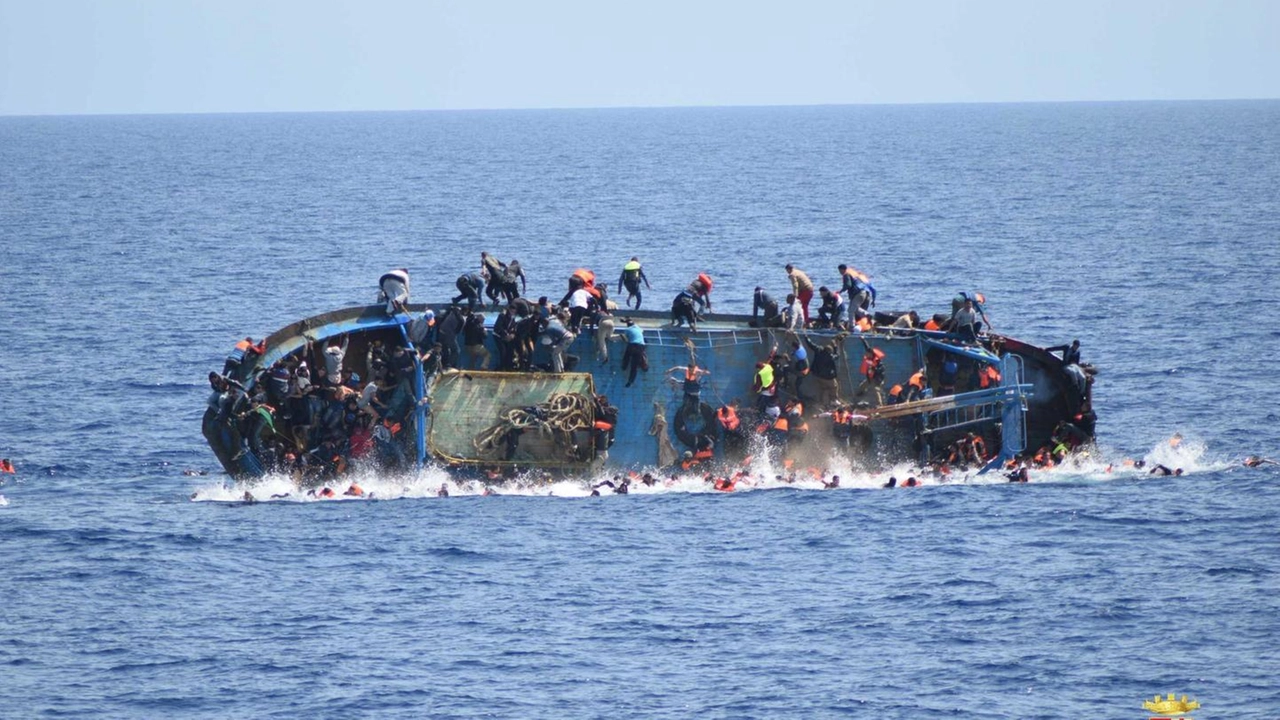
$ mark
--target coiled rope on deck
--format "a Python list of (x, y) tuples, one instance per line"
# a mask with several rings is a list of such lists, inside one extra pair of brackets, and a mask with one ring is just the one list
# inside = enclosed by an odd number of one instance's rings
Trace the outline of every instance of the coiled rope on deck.
[(481, 456), (486, 456), (506, 448), (505, 437), (513, 430), (527, 431), (532, 429), (566, 448), (572, 445), (571, 434), (576, 431), (593, 428), (594, 408), (592, 400), (584, 395), (576, 393), (554, 393), (546, 401), (533, 406), (510, 408), (499, 414), (499, 421), (477, 434), (473, 440), (474, 447)]

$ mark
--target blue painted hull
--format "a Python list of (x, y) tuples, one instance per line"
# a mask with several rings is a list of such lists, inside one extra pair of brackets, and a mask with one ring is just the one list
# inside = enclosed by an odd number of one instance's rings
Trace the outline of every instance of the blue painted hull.
[[(744, 316), (714, 316), (694, 331), (668, 326), (666, 313), (627, 312), (644, 329), (650, 370), (639, 373), (632, 387), (626, 387), (628, 375), (621, 367), (624, 344), (617, 340), (607, 343), (607, 357), (598, 353), (596, 330), (586, 327), (571, 344), (572, 370), (592, 374), (596, 394), (605, 395), (619, 411), (613, 443), (603, 464), (624, 470), (659, 466), (659, 438), (652, 433), (656, 413), (666, 419), (666, 437), (678, 454), (690, 449), (689, 433), (680, 433), (678, 411), (685, 400), (678, 373), (667, 373), (669, 368), (688, 365), (692, 357), (710, 373), (702, 381), (701, 401), (711, 409), (738, 399), (749, 419), (757, 397), (750, 391), (757, 361), (765, 359), (774, 347), (787, 352), (794, 338), (781, 329), (754, 329)], [(945, 417), (942, 412), (870, 421), (862, 445), (855, 452), (833, 438), (830, 421), (811, 412), (807, 454), (798, 461), (816, 465), (833, 452), (855, 453), (867, 465), (909, 460), (925, 460), (959, 433), (972, 430), (984, 435), (990, 448), (1034, 449), (1047, 444), (1061, 421), (1074, 421), (1089, 402), (1089, 386), (1081, 391), (1056, 355), (1011, 338), (998, 338), (997, 348), (1017, 377), (1004, 379), (1009, 391), (1001, 395), (995, 415), (983, 420), (972, 410), (965, 416), (975, 418), (968, 426), (932, 431), (929, 421)], [(407, 316), (387, 317), (381, 305), (341, 309), (294, 323), (266, 338), (266, 352), (230, 372), (253, 394), (256, 385), (255, 374), (287, 356), (302, 352), (308, 337), (320, 348), (325, 340), (348, 334), (356, 344), (376, 337), (392, 343), (403, 337)], [(859, 368), (866, 344), (884, 351), (885, 389), (905, 382), (918, 368), (929, 367), (931, 379), (936, 379), (939, 341), (948, 340), (943, 334), (920, 331), (849, 333), (840, 344), (837, 385), (842, 402), (853, 402), (852, 392), (862, 380)], [(253, 477), (267, 472), (266, 462), (249, 449), (234, 426), (211, 408), (204, 417), (203, 432), (224, 468), (234, 477)], [(420, 429), (409, 419), (399, 441), (408, 460), (433, 461), (422, 442), (431, 422), (449, 422), (448, 409), (436, 407)], [(346, 368), (364, 374), (363, 351), (349, 353)], [(805, 331), (815, 345), (830, 342), (836, 335), (834, 331)], [(971, 381), (976, 391), (976, 379), (961, 373), (955, 397), (963, 399)], [(1003, 438), (1015, 420), (1025, 427), (1025, 437)], [(534, 364), (549, 363), (546, 347), (536, 347)], [(809, 376), (801, 393), (813, 396), (815, 379)], [(724, 438), (717, 435), (717, 457), (724, 456)], [(415, 304), (409, 309), (414, 318), (429, 306)], [(874, 394), (861, 396), (876, 406)], [(489, 351), (497, 357), (490, 336)], [(974, 393), (973, 404), (983, 399)]]

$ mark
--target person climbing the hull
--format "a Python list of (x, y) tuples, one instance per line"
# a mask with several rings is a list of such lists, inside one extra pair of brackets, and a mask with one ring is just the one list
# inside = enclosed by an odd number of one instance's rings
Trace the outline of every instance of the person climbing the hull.
[[(679, 293), (673, 301), (671, 312), (672, 316), (671, 325), (680, 326), (687, 322), (691, 331), (696, 329), (696, 324), (699, 313), (703, 310), (709, 311), (712, 307), (709, 295), (711, 291), (711, 279), (706, 274), (700, 274), (688, 287)], [(695, 311), (695, 303), (700, 307)]]
[(822, 302), (818, 312), (820, 325), (829, 328), (843, 328), (842, 320), (845, 314), (846, 302), (839, 292), (832, 291), (824, 286), (818, 289)]
[(390, 316), (405, 311), (410, 299), (410, 280), (407, 268), (399, 268), (383, 274), (379, 281), (379, 288), (378, 302), (385, 302), (386, 313)]
[(634, 383), (638, 372), (643, 371), (647, 372), (649, 366), (647, 357), (643, 330), (635, 325), (634, 319), (628, 318), (623, 321), (625, 325), (617, 334), (626, 340), (627, 345), (622, 358), (621, 367), (623, 371), (629, 371), (628, 379), (624, 387), (631, 387)]
[(679, 372), (681, 373), (680, 379), (671, 378), (671, 382), (681, 384), (683, 398), (682, 409), (696, 411), (701, 401), (702, 378), (710, 374), (708, 370), (698, 367), (696, 363), (691, 363), (687, 366), (676, 366), (667, 371), (668, 374)]
[(618, 292), (621, 293), (624, 287), (627, 291), (626, 307), (631, 307), (632, 298), (635, 298), (635, 309), (640, 309), (642, 298), (640, 286), (641, 281), (647, 289), (652, 289), (640, 263), (637, 257), (633, 257), (624, 266), (618, 281)]
[(777, 407), (777, 391), (778, 387), (773, 366), (771, 361), (776, 353), (776, 347), (765, 360), (756, 363), (752, 387), (752, 391), (757, 394), (757, 409), (761, 412), (765, 412), (768, 407)]
[(752, 319), (749, 323), (751, 327), (777, 327), (782, 325), (782, 319), (777, 301), (766, 291), (758, 285), (754, 290)]
[(483, 304), (482, 298), (485, 282), (479, 273), (468, 273), (459, 276), (455, 283), (456, 288), (460, 291), (459, 295), (453, 297), (451, 303), (456, 305), (463, 300), (467, 301), (469, 309), (473, 311)]

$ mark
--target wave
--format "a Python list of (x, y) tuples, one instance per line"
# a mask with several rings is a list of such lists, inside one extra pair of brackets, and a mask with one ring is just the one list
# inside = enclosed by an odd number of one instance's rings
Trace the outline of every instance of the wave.
[[(593, 498), (593, 490), (605, 497), (618, 494), (606, 482), (617, 484), (630, 477), (627, 495), (734, 494), (771, 490), (815, 491), (884, 490), (892, 477), (901, 491), (935, 487), (1010, 484), (1003, 472), (964, 471), (941, 474), (934, 469), (904, 462), (875, 472), (854, 467), (847, 458), (831, 458), (826, 467), (803, 469), (777, 465), (760, 455), (741, 468), (746, 474), (730, 491), (718, 490), (703, 472), (641, 471), (628, 473), (608, 472), (574, 478), (556, 478), (527, 474), (499, 484), (457, 479), (439, 467), (428, 467), (416, 472), (393, 474), (366, 470), (354, 472), (325, 484), (332, 492), (331, 497), (299, 489), (290, 477), (278, 474), (249, 481), (210, 483), (196, 487), (189, 498), (195, 502), (245, 503), (248, 492), (254, 502), (274, 501), (301, 503), (486, 496)], [(1237, 466), (1239, 462), (1208, 458), (1205, 443), (1176, 433), (1137, 458), (1097, 448), (1075, 454), (1056, 467), (1030, 469), (1030, 484), (1072, 484), (1105, 482), (1119, 479), (1162, 478), (1151, 470), (1158, 465), (1182, 470), (1184, 476), (1219, 471)], [(907, 478), (916, 478), (918, 488), (903, 487)], [(653, 484), (644, 484), (640, 477), (647, 472), (654, 478)], [(359, 487), (361, 494), (345, 494), (353, 484)], [(839, 478), (838, 486), (831, 487), (834, 478)]]

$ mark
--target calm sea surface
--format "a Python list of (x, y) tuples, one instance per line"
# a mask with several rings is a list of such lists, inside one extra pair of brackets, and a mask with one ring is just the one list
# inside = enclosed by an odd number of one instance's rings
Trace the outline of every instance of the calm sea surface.
[[(883, 718), (1147, 718), (1140, 702), (1156, 693), (1189, 693), (1205, 705), (1195, 717), (1280, 719), (1280, 471), (1239, 467), (1246, 454), (1280, 455), (1280, 102), (1169, 103), (37, 118), (0, 118), (0, 453), (19, 467), (0, 487), (0, 717)], [(1045, 345), (1081, 338), (1086, 360), (1098, 365), (1099, 454), (1075, 469), (1036, 475), (1028, 486), (980, 483), (878, 491), (883, 475), (849, 477), (849, 490), (777, 489), (718, 495), (687, 484), (628, 496), (583, 497), (588, 479), (491, 498), (457, 486), (449, 499), (433, 497), (442, 475), (364, 479), (388, 500), (236, 504), (199, 432), (208, 372), (244, 334), (260, 337), (305, 315), (372, 300), (378, 275), (397, 265), (411, 268), (415, 300), (441, 301), (482, 249), (522, 260), (534, 294), (559, 294), (569, 270), (586, 265), (613, 279), (627, 257), (639, 254), (655, 287), (645, 303), (659, 309), (699, 270), (715, 276), (717, 309), (748, 312), (754, 285), (784, 291), (787, 261), (830, 283), (842, 261), (874, 274), (882, 308), (943, 310), (956, 290), (984, 291), (996, 330)], [(1135, 457), (1188, 470), (1180, 479), (1104, 468)]]

